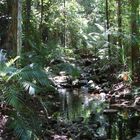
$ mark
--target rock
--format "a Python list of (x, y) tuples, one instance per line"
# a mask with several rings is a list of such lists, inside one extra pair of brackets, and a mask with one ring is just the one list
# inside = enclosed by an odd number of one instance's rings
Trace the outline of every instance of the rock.
[(89, 80), (88, 83), (89, 85), (90, 83), (90, 85), (94, 83), (93, 80)]
[(80, 87), (79, 83), (79, 79), (74, 79), (76, 80), (72, 81), (72, 87), (79, 88)]
[(101, 101), (105, 101), (106, 97), (106, 94), (103, 92), (100, 93)]
[(88, 81), (86, 80), (80, 80), (79, 83), (80, 86), (84, 86), (87, 85)]
[(86, 78), (87, 77), (87, 73), (81, 73), (80, 80), (82, 80)]
[(57, 83), (63, 83), (67, 82), (67, 80), (68, 76), (57, 76), (52, 79)]
[(94, 92), (96, 89), (96, 84), (95, 83), (91, 83), (89, 86), (89, 92)]
[(61, 76), (66, 76), (67, 75), (65, 71), (60, 71), (59, 74)]
[(134, 104), (140, 106), (140, 97), (136, 97), (135, 100)]
[(62, 136), (58, 135), (54, 135), (52, 136), (53, 140), (68, 140), (67, 136), (63, 136), (62, 134)]
[(93, 83), (89, 85), (91, 86), (88, 88), (95, 89), (96, 89), (96, 85), (97, 84)]
[(107, 115), (117, 114), (118, 110), (112, 109), (105, 109), (103, 113)]
[(81, 89), (81, 93), (88, 93), (88, 87), (84, 86), (82, 86)]

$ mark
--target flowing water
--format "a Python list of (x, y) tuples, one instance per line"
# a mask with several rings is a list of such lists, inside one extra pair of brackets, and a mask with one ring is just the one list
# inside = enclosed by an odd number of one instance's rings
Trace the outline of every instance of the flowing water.
[(101, 112), (99, 111), (103, 110), (103, 101), (101, 100), (100, 99), (99, 95), (93, 95), (88, 93), (88, 89), (85, 87), (84, 87), (80, 89), (73, 89), (75, 90), (67, 89), (61, 89), (59, 90), (61, 103), (61, 116), (66, 119), (70, 120), (74, 120), (80, 117), (88, 118), (92, 111), (93, 112)]

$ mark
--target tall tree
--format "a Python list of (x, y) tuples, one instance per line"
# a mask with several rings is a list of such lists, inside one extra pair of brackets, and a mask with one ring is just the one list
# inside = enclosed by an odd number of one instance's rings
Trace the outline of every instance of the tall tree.
[(17, 16), (17, 56), (21, 56), (22, 40), (22, 0), (18, 0), (18, 9), (17, 13), (18, 11)]
[(44, 2), (45, 1), (41, 0), (41, 15), (40, 26), (42, 26), (43, 19), (44, 11)]
[(109, 58), (111, 61), (111, 53), (110, 40), (110, 35), (109, 31), (110, 27), (109, 18), (109, 4), (108, 0), (106, 0), (106, 23), (107, 35), (108, 41), (107, 39), (108, 43), (108, 52)]
[(18, 11), (17, 13), (18, 9), (18, 2), (17, 4), (18, 1), (17, 0), (13, 0), (13, 3), (11, 3), (11, 1), (8, 1), (9, 4), (10, 2), (11, 7), (11, 17), (12, 19), (11, 24), (9, 28), (9, 36), (8, 34), (9, 38), (10, 43), (11, 41), (11, 46), (12, 50), (16, 51), (17, 41), (17, 15)]
[(117, 0), (117, 17), (118, 31), (118, 39), (117, 40), (118, 44), (117, 44), (120, 50), (121, 50), (121, 54), (119, 51), (119, 55), (117, 56), (119, 56), (118, 60), (124, 65), (125, 65), (125, 61), (123, 60), (125, 60), (124, 56), (125, 56), (124, 48), (122, 44), (122, 1), (121, 0)]
[(138, 61), (139, 57), (139, 47), (138, 38), (139, 30), (138, 23), (139, 7), (139, 0), (131, 0), (131, 54), (132, 66), (132, 70), (133, 74), (139, 73), (138, 72), (138, 65), (139, 67), (138, 63), (139, 59)]
[(63, 43), (65, 48), (66, 46), (66, 0), (64, 0), (64, 29), (63, 40), (64, 42)]
[(118, 10), (117, 8), (118, 22), (118, 34), (119, 32), (118, 41), (118, 45), (121, 49), (122, 45), (122, 41), (121, 37), (122, 29), (122, 9), (121, 11), (122, 5), (122, 1), (121, 0), (117, 0)]
[(32, 0), (26, 0), (26, 9), (25, 7), (26, 11), (25, 9), (26, 12), (25, 17), (26, 15), (25, 22), (25, 33), (26, 37), (25, 44), (25, 50), (28, 50), (26, 51), (30, 50), (30, 46), (29, 45), (28, 40), (30, 37), (30, 25), (31, 11), (31, 4)]

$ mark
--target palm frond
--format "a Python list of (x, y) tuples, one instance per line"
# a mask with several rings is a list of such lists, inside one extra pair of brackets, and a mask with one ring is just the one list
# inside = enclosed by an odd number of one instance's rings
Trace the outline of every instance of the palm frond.
[(46, 72), (44, 71), (46, 70), (44, 70), (38, 66), (34, 65), (31, 65), (27, 66), (21, 69), (17, 70), (11, 74), (12, 75), (8, 77), (7, 81), (9, 81), (16, 78), (17, 79), (20, 81), (21, 85), (23, 85), (23, 87), (27, 90), (29, 90), (31, 94), (34, 94), (32, 93), (31, 92), (37, 91), (40, 91), (40, 86), (45, 87), (51, 89), (53, 89), (53, 83), (49, 78), (48, 80), (48, 76)]
[(17, 88), (13, 86), (8, 88), (7, 88), (5, 92), (4, 96), (6, 103), (17, 109), (19, 109), (24, 105), (25, 105), (23, 100), (22, 93), (21, 95), (19, 88), (17, 91)]
[(33, 136), (37, 138), (36, 134), (34, 132), (32, 128), (31, 130), (28, 126), (27, 122), (24, 121), (21, 117), (17, 117), (11, 124), (11, 127), (15, 129), (14, 130), (15, 135), (21, 140), (34, 140), (32, 139), (33, 137)]
[(21, 57), (19, 56), (18, 56), (13, 59), (9, 59), (11, 60), (7, 62), (6, 65), (8, 67), (9, 67), (14, 64), (15, 64), (15, 62)]
[[(38, 121), (37, 120), (38, 115), (34, 115), (35, 110), (29, 106), (33, 104), (26, 104), (25, 98), (27, 97), (30, 101), (31, 96), (25, 96), (25, 94), (28, 91), (29, 94), (32, 95), (41, 91), (45, 92), (47, 88), (48, 89), (54, 88), (53, 87), (53, 82), (49, 79), (47, 74), (45, 70), (43, 69), (38, 65), (33, 63), (33, 64), (26, 66), (22, 68), (16, 68), (16, 66), (14, 66), (14, 62), (18, 59), (18, 57), (6, 63), (0, 63), (0, 80), (1, 84), (0, 89), (2, 92), (2, 97), (0, 100), (5, 102), (6, 104), (7, 105), (11, 107), (12, 111), (10, 111), (10, 113), (9, 118), (13, 120), (10, 122), (11, 126), (11, 128), (15, 130), (14, 131), (19, 139), (24, 140), (32, 140), (36, 139), (39, 134), (41, 129), (39, 130), (40, 127), (42, 122)], [(38, 99), (38, 100), (45, 111), (47, 116), (47, 108), (42, 100), (43, 99)]]

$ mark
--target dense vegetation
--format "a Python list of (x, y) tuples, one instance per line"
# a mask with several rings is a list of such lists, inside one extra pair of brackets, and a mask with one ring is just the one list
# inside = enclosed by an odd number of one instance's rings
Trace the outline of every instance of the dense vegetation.
[[(105, 139), (109, 138), (113, 140), (122, 140), (131, 139), (136, 136), (140, 129), (138, 125), (140, 117), (140, 95), (139, 91), (140, 73), (140, 53), (139, 49), (140, 45), (140, 10), (139, 12), (140, 4), (139, 0), (76, 0), (1, 0), (0, 3), (0, 135), (0, 139), (14, 140), (19, 139), (23, 140), (60, 139), (64, 140)], [(82, 116), (76, 120), (77, 125), (69, 127), (64, 124), (64, 129), (68, 133), (62, 132), (60, 109), (60, 103), (59, 90), (64, 88), (73, 90), (82, 88), (87, 86), (90, 98), (93, 102), (93, 95), (100, 97), (103, 102), (96, 107), (97, 111), (95, 114), (91, 111), (89, 115)], [(117, 137), (115, 132), (110, 132), (110, 127), (107, 128), (107, 136), (98, 135), (95, 129), (104, 123), (96, 121), (95, 117), (100, 116), (99, 110), (106, 115), (110, 113), (113, 115), (119, 113), (116, 124), (125, 132), (125, 138), (122, 133), (122, 130)], [(71, 133), (75, 126), (78, 130), (79, 123), (85, 123), (80, 127), (78, 132)], [(122, 126), (123, 123), (128, 125), (130, 129), (128, 133), (126, 126)], [(92, 123), (96, 125), (93, 129), (94, 131), (90, 132)], [(135, 117), (135, 128), (131, 125)], [(61, 130), (61, 132), (53, 128), (55, 123), (57, 128)], [(64, 120), (67, 122), (72, 115), (67, 114), (68, 120)], [(84, 138), (82, 134), (83, 130), (86, 133)], [(132, 133), (131, 128), (136, 130)]]

